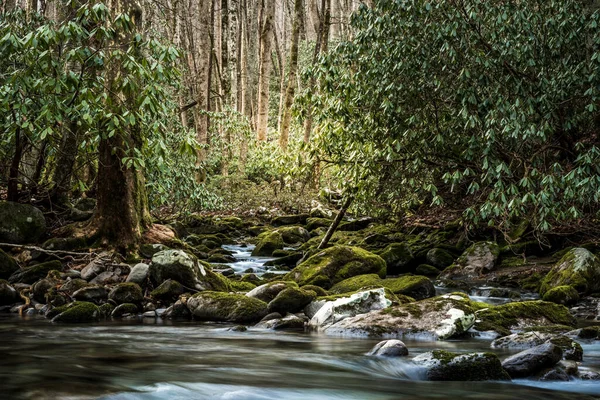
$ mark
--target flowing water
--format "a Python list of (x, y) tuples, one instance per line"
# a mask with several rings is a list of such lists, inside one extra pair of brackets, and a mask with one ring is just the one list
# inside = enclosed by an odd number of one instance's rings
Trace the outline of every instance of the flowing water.
[[(318, 333), (278, 332), (251, 329), (243, 333), (229, 330), (234, 325), (142, 319), (131, 321), (110, 321), (96, 324), (76, 325), (57, 325), (41, 317), (26, 319), (3, 313), (0, 317), (0, 399), (101, 399), (105, 400), (164, 399), (225, 399), (230, 400), (303, 399), (416, 399), (523, 399), (534, 400), (600, 398), (600, 382), (579, 381), (546, 383), (524, 380), (507, 383), (485, 382), (428, 382), (423, 380), (425, 373), (411, 362), (410, 358), (384, 359), (365, 356), (378, 340), (328, 337)], [(490, 339), (467, 339), (441, 342), (406, 341), (411, 357), (436, 348), (459, 352), (489, 351)], [(580, 369), (600, 369), (600, 342), (583, 343), (585, 360)], [(244, 262), (265, 263), (247, 254)], [(511, 353), (497, 351), (501, 358)]]

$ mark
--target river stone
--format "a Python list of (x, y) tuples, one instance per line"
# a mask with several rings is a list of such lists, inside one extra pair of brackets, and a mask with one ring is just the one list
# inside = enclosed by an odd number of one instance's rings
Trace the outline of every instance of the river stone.
[(587, 294), (600, 291), (600, 259), (585, 248), (574, 248), (565, 254), (561, 259), (551, 270), (542, 281), (540, 289), (540, 295), (544, 296), (549, 291), (554, 288), (561, 286), (571, 286), (577, 290), (580, 294)]
[(435, 350), (420, 355), (414, 358), (413, 362), (426, 369), (426, 378), (431, 381), (475, 381), (498, 380), (510, 380), (509, 376), (504, 370), (500, 361), (496, 355), (492, 353), (480, 353), (458, 354), (442, 350)]
[(433, 248), (428, 251), (426, 255), (426, 260), (428, 264), (438, 268), (443, 269), (449, 266), (454, 262), (455, 258), (451, 253), (444, 249), (438, 248)]
[(563, 352), (561, 348), (551, 343), (545, 343), (538, 346), (528, 349), (509, 357), (502, 362), (502, 366), (512, 378), (523, 378), (532, 376), (547, 368), (550, 368), (557, 364), (562, 358)]
[(82, 279), (72, 279), (65, 282), (65, 283), (60, 286), (59, 290), (66, 293), (71, 294), (80, 289), (84, 287), (86, 287), (90, 285), (88, 282)]
[(258, 321), (267, 315), (267, 303), (260, 300), (239, 294), (207, 291), (196, 294), (187, 300), (187, 305), (194, 318), (198, 320), (213, 321), (219, 321), (243, 323), (249, 323)]
[(102, 252), (81, 270), (81, 278), (87, 281), (91, 280), (106, 270), (107, 264), (111, 263), (112, 259), (112, 253), (108, 252)]
[(141, 288), (138, 284), (131, 282), (121, 283), (112, 289), (108, 295), (108, 299), (112, 300), (118, 304), (131, 303), (140, 303), (144, 298), (143, 293)]
[(336, 323), (345, 319), (370, 312), (374, 310), (382, 310), (392, 305), (392, 300), (388, 296), (384, 288), (377, 288), (358, 292), (353, 294), (341, 297), (331, 301), (327, 301), (319, 307), (318, 311), (312, 316), (309, 322), (310, 327), (318, 329), (326, 329)]
[(308, 214), (301, 214), (297, 215), (292, 215), (280, 216), (274, 217), (271, 221), (271, 225), (275, 226), (294, 225), (301, 224), (305, 224), (308, 217)]
[(0, 201), (0, 241), (17, 244), (37, 242), (46, 231), (46, 223), (42, 211), (30, 205), (4, 201)]
[(139, 310), (138, 306), (134, 304), (130, 303), (123, 303), (114, 308), (114, 309), (111, 313), (111, 317), (116, 318), (120, 318), (127, 314), (130, 314), (137, 315)]
[(516, 333), (495, 339), (491, 344), (491, 348), (496, 349), (529, 349), (541, 345), (554, 336), (554, 334), (534, 331), (528, 332)]
[(267, 303), (271, 302), (280, 292), (287, 288), (293, 287), (297, 287), (297, 284), (295, 282), (285, 281), (274, 281), (256, 287), (251, 290), (245, 294), (248, 297), (254, 298), (258, 299)]
[(388, 357), (393, 357), (404, 356), (408, 355), (409, 351), (405, 344), (401, 341), (396, 339), (392, 339), (378, 342), (373, 348), (367, 355), (373, 356)]
[(268, 312), (278, 312), (284, 315), (287, 313), (295, 313), (300, 311), (316, 298), (316, 294), (315, 292), (294, 287), (288, 287), (277, 294), (277, 295), (273, 300), (268, 303)]
[(48, 279), (42, 279), (35, 282), (32, 286), (32, 292), (34, 300), (40, 303), (46, 303), (46, 294), (50, 289), (54, 287), (56, 282), (52, 280)]
[(20, 269), (16, 261), (10, 256), (6, 253), (0, 249), (0, 279), (6, 279), (10, 277), (14, 273)]
[(56, 315), (52, 318), (52, 322), (75, 323), (93, 322), (98, 320), (100, 316), (100, 310), (95, 304), (88, 302), (74, 302), (61, 307), (57, 307), (52, 315)]
[(62, 270), (62, 265), (60, 261), (56, 260), (31, 266), (18, 271), (12, 274), (8, 280), (11, 283), (23, 283), (32, 284), (37, 281), (47, 276), (49, 272), (53, 270), (60, 271)]
[(254, 328), (262, 329), (277, 330), (304, 330), (305, 319), (302, 318), (293, 314), (290, 314), (282, 318), (264, 319), (254, 326)]
[(292, 226), (279, 228), (276, 231), (280, 233), (284, 243), (288, 245), (295, 245), (307, 242), (311, 237), (309, 232), (304, 228), (300, 226)]
[(431, 340), (444, 340), (463, 335), (475, 322), (474, 310), (467, 296), (461, 293), (451, 293), (413, 303), (404, 304), (347, 318), (325, 329), (325, 333), (330, 335), (345, 336), (401, 338), (421, 338)]
[(84, 287), (74, 292), (72, 296), (75, 300), (82, 301), (92, 302), (98, 304), (105, 301), (108, 297), (108, 291), (104, 287), (97, 285), (90, 286)]
[(354, 276), (373, 273), (378, 275), (383, 279), (386, 275), (386, 265), (384, 260), (380, 257), (363, 249), (357, 247), (343, 246), (333, 246), (317, 253), (303, 262), (286, 275), (284, 279), (296, 281), (300, 286), (309, 285), (315, 285), (328, 289), (337, 283)]
[(495, 242), (477, 242), (470, 247), (457, 259), (455, 263), (445, 269), (440, 275), (440, 279), (460, 280), (465, 279), (474, 279), (478, 278), (483, 274), (490, 272), (495, 268), (498, 257), (500, 253), (500, 248)]
[(4, 280), (0, 280), (0, 306), (11, 305), (19, 301), (20, 301), (20, 297), (18, 293), (8, 282)]
[(165, 301), (172, 301), (176, 299), (185, 292), (185, 288), (178, 282), (174, 280), (168, 279), (161, 284), (149, 294), (154, 299)]
[(271, 232), (265, 232), (259, 236), (259, 241), (255, 247), (252, 252), (252, 256), (271, 256), (274, 250), (283, 249), (284, 245), (283, 235), (277, 230)]
[(126, 282), (132, 282), (141, 285), (144, 283), (148, 275), (149, 265), (144, 263), (137, 263), (131, 270), (129, 274), (126, 279)]
[(412, 272), (415, 267), (414, 258), (415, 258), (409, 245), (405, 243), (391, 243), (380, 253), (381, 258), (385, 261), (387, 268), (387, 274), (394, 275)]
[(392, 293), (404, 295), (412, 297), (418, 300), (431, 297), (435, 295), (435, 288), (431, 280), (423, 276), (407, 274), (396, 278), (391, 278), (381, 279), (377, 274), (367, 274), (365, 275), (360, 275), (346, 279), (338, 283), (331, 288), (330, 292), (336, 294), (354, 292), (363, 288), (376, 286), (388, 288)]

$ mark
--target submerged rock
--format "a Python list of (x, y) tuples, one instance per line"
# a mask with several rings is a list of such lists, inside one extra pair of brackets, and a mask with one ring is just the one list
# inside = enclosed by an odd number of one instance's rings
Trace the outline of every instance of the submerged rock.
[(474, 244), (470, 247), (457, 259), (455, 263), (445, 269), (440, 276), (441, 279), (461, 280), (464, 279), (475, 279), (486, 273), (490, 272), (495, 268), (498, 257), (500, 253), (500, 248), (495, 242), (479, 242)]
[(496, 339), (491, 344), (491, 348), (522, 349), (526, 349), (535, 347), (545, 343), (550, 343), (554, 344), (562, 349), (565, 360), (582, 361), (583, 357), (583, 350), (580, 344), (563, 335), (544, 332), (531, 331), (527, 332), (517, 333)]
[(382, 341), (375, 345), (371, 351), (367, 355), (373, 356), (388, 357), (392, 357), (405, 356), (409, 353), (408, 349), (404, 343), (399, 340), (392, 339), (388, 340)]
[(300, 264), (284, 277), (285, 279), (297, 282), (300, 286), (309, 285), (314, 285), (322, 287), (326, 289), (343, 280), (354, 276), (373, 273), (379, 275), (379, 277), (384, 278), (386, 274), (386, 265), (384, 260), (379, 256), (357, 247), (343, 246), (333, 246), (329, 248), (319, 252)]
[(130, 303), (125, 303), (118, 305), (111, 313), (111, 317), (116, 318), (120, 318), (127, 314), (130, 314), (137, 315), (139, 310), (138, 306), (134, 304)]
[(475, 381), (498, 380), (510, 380), (510, 378), (496, 355), (492, 353), (480, 353), (458, 354), (442, 350), (437, 350), (416, 356), (413, 360), (416, 364), (426, 369), (426, 375), (428, 380), (435, 381)]
[(562, 286), (571, 286), (580, 294), (592, 293), (600, 291), (600, 259), (585, 248), (574, 248), (565, 254), (561, 259), (551, 270), (542, 281), (540, 289), (540, 295), (544, 296), (554, 288)]
[(551, 343), (544, 343), (544, 344), (528, 349), (509, 357), (502, 362), (502, 366), (512, 378), (523, 378), (532, 376), (547, 368), (551, 368), (561, 360), (563, 355), (561, 348)]
[(0, 201), (0, 241), (19, 244), (37, 242), (46, 231), (46, 224), (44, 216), (41, 210), (30, 205), (4, 201)]
[(207, 291), (194, 294), (187, 302), (187, 306), (195, 319), (210, 321), (222, 321), (242, 323), (246, 323), (258, 321), (267, 315), (267, 303), (257, 299), (245, 296), (240, 294)]
[(330, 335), (353, 336), (383, 337), (400, 338), (407, 337), (443, 340), (463, 335), (475, 322), (475, 311), (466, 295), (457, 293), (452, 293), (412, 303), (404, 304), (347, 318), (328, 327), (325, 332)]

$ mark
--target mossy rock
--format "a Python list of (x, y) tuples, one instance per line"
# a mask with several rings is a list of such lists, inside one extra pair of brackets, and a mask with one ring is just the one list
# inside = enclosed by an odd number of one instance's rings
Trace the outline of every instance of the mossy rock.
[(363, 274), (343, 280), (344, 281), (339, 282), (330, 288), (329, 291), (332, 294), (340, 294), (354, 292), (366, 287), (381, 287), (382, 278), (376, 274)]
[(330, 294), (324, 289), (318, 286), (312, 285), (305, 285), (301, 287), (301, 289), (315, 292), (317, 296), (321, 297), (322, 296), (326, 296)]
[(138, 284), (131, 282), (126, 282), (119, 284), (111, 290), (108, 296), (109, 299), (112, 300), (118, 304), (129, 303), (139, 303), (144, 299), (143, 293), (141, 288)]
[(230, 284), (233, 291), (240, 292), (248, 292), (255, 288), (256, 286), (254, 283), (242, 281), (232, 280), (230, 280)]
[(484, 381), (493, 380), (497, 381), (506, 380), (510, 380), (510, 377), (503, 368), (501, 363), (497, 355), (492, 353), (478, 353), (458, 354), (443, 350), (434, 350), (434, 351), (422, 354), (414, 358), (413, 362), (426, 368), (428, 381)]
[(55, 311), (56, 315), (52, 318), (52, 322), (71, 323), (81, 323), (98, 321), (100, 319), (101, 313), (99, 309), (95, 304), (88, 302), (74, 302), (58, 308)]
[(5, 280), (0, 280), (0, 306), (11, 305), (20, 301), (21, 299), (18, 292)]
[(284, 245), (283, 237), (281, 233), (277, 231), (273, 231), (271, 232), (265, 232), (259, 236), (259, 241), (256, 246), (252, 252), (252, 256), (271, 256), (273, 253), (273, 251), (283, 249)]
[(460, 280), (469, 279), (474, 279), (478, 278), (483, 274), (487, 273), (495, 269), (500, 252), (499, 246), (494, 242), (477, 242), (464, 251), (462, 255), (451, 265), (444, 269), (440, 277), (444, 279)]
[(540, 325), (540, 323), (549, 324), (557, 324), (571, 326), (575, 326), (576, 321), (565, 306), (545, 301), (538, 300), (534, 301), (515, 302), (491, 307), (478, 311), (477, 318), (474, 328), (479, 331), (494, 331), (503, 336), (509, 335), (512, 329), (524, 329), (529, 326)]
[(542, 300), (565, 305), (571, 305), (576, 304), (579, 300), (579, 294), (576, 289), (569, 285), (555, 287), (549, 290), (545, 293)]
[(292, 226), (288, 227), (282, 227), (275, 230), (280, 233), (282, 237), (284, 243), (288, 245), (294, 245), (304, 243), (310, 240), (310, 233), (304, 228), (300, 226)]
[(543, 296), (551, 289), (561, 286), (571, 286), (581, 294), (588, 294), (600, 291), (600, 259), (589, 251), (583, 248), (574, 248), (566, 253), (560, 260), (551, 270), (542, 281), (539, 292)]
[(185, 242), (197, 248), (200, 246), (205, 246), (209, 249), (213, 249), (220, 248), (223, 244), (223, 240), (219, 236), (215, 235), (191, 235), (185, 238)]
[(441, 271), (435, 267), (431, 265), (425, 264), (420, 264), (416, 269), (416, 274), (426, 276), (437, 276), (439, 275)]
[(271, 225), (276, 227), (288, 225), (301, 225), (305, 224), (308, 218), (308, 214), (299, 214), (297, 215), (287, 215), (274, 217), (271, 221)]
[(80, 301), (93, 302), (91, 303), (99, 304), (107, 300), (108, 296), (108, 292), (103, 286), (95, 285), (86, 285), (72, 294), (72, 296), (75, 300)]
[(38, 280), (43, 278), (47, 276), (48, 272), (53, 270), (62, 271), (62, 265), (60, 261), (54, 260), (25, 268), (14, 273), (10, 276), (9, 281), (11, 283), (24, 283), (31, 284)]
[(60, 286), (60, 291), (70, 294), (72, 294), (78, 290), (85, 287), (92, 285), (85, 280), (78, 278), (70, 280), (69, 280)]
[(357, 247), (341, 246), (334, 246), (321, 251), (304, 261), (285, 276), (284, 280), (293, 280), (301, 286), (312, 284), (327, 289), (341, 281), (348, 278), (359, 275), (375, 273), (382, 278), (386, 276), (386, 265), (384, 260), (380, 257), (363, 249)]
[(294, 287), (290, 287), (280, 291), (272, 301), (268, 303), (268, 313), (277, 312), (283, 315), (287, 313), (295, 313), (300, 311), (317, 297), (314, 291)]
[(298, 283), (291, 281), (287, 281), (278, 280), (269, 282), (256, 287), (246, 294), (249, 297), (256, 298), (267, 303), (271, 301), (282, 291), (288, 288), (298, 288)]
[(444, 249), (440, 248), (432, 248), (426, 253), (426, 257), (427, 263), (431, 265), (440, 269), (444, 269), (453, 263), (456, 257), (448, 251)]
[(121, 318), (123, 315), (128, 314), (134, 314), (134, 315), (138, 314), (139, 310), (138, 306), (136, 304), (128, 303), (124, 303), (119, 305), (115, 308), (114, 309), (111, 314), (111, 317), (116, 318)]
[(21, 204), (14, 202), (0, 201), (0, 241), (17, 244), (37, 242), (46, 232), (46, 223), (42, 211), (37, 208), (27, 204)]
[(98, 307), (100, 313), (100, 317), (105, 319), (110, 317), (112, 312), (115, 308), (116, 307), (109, 303), (104, 303)]
[(178, 282), (174, 280), (168, 279), (161, 284), (155, 289), (150, 293), (150, 296), (155, 299), (163, 301), (171, 301), (176, 299), (185, 292), (185, 288)]
[(267, 303), (257, 299), (240, 294), (217, 292), (205, 291), (196, 294), (188, 299), (187, 306), (195, 319), (199, 320), (244, 323), (249, 323), (258, 321), (267, 315)]
[(331, 219), (321, 218), (308, 218), (306, 224), (306, 228), (309, 232), (321, 227), (326, 228), (330, 226), (332, 222), (332, 220)]
[(582, 361), (584, 352), (582, 347), (580, 344), (568, 337), (563, 335), (558, 335), (547, 341), (559, 347), (563, 350), (563, 356), (566, 360), (577, 361)]
[(16, 261), (10, 256), (2, 250), (0, 248), (0, 279), (8, 279), (11, 275), (19, 270), (19, 267)]
[(415, 257), (409, 245), (405, 243), (393, 243), (389, 245), (379, 254), (385, 262), (387, 266), (387, 274), (394, 275), (412, 272), (416, 266), (414, 262)]
[(338, 283), (330, 289), (331, 293), (336, 294), (354, 292), (362, 288), (371, 287), (383, 287), (389, 289), (392, 293), (410, 296), (416, 299), (424, 299), (435, 295), (435, 289), (432, 282), (427, 278), (423, 276), (406, 275), (396, 278), (381, 279), (377, 274), (367, 274), (353, 277)]
[(140, 245), (139, 252), (140, 255), (146, 258), (150, 259), (157, 253), (161, 251), (168, 250), (169, 250), (169, 247), (168, 247), (163, 244), (158, 243), (154, 244), (144, 244)]

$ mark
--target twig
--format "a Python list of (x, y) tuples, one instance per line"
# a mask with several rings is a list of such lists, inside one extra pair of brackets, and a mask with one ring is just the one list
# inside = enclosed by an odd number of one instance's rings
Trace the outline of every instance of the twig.
[(42, 247), (34, 246), (5, 243), (0, 243), (0, 247), (18, 248), (22, 248), (28, 250), (33, 250), (53, 255), (62, 260), (66, 258), (58, 255), (72, 256), (87, 257), (91, 257), (97, 254), (93, 252), (83, 253), (85, 252), (76, 252), (61, 250), (51, 250), (40, 248)]

